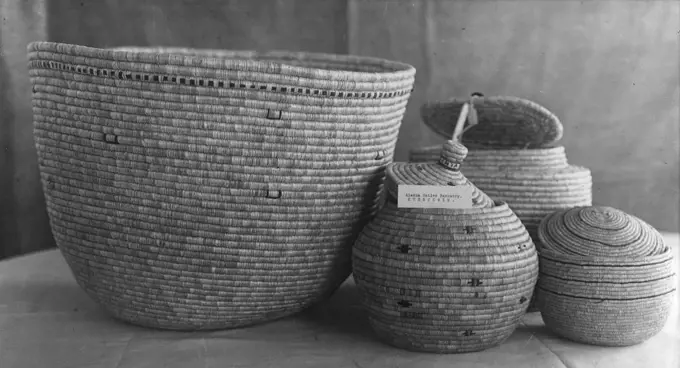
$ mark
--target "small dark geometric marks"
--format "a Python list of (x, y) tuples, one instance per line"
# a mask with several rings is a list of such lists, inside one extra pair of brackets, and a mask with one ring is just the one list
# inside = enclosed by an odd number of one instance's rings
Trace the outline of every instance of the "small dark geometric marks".
[(267, 198), (274, 199), (278, 199), (282, 197), (282, 191), (280, 190), (268, 190), (267, 193)]
[(111, 144), (119, 144), (119, 140), (117, 135), (113, 134), (104, 134), (104, 141)]
[(380, 160), (384, 158), (385, 156), (385, 152), (383, 150), (379, 150), (381, 151), (378, 151), (375, 157), (375, 160)]
[(524, 296), (523, 295), (520, 299), (520, 304), (521, 304), (525, 303), (528, 299)]
[(472, 286), (475, 287), (483, 285), (483, 281), (479, 279), (475, 278), (474, 278), (469, 281), (468, 282), (467, 284)]
[(470, 329), (468, 329), (464, 331), (463, 336), (466, 336), (467, 337), (475, 335), (476, 333), (472, 332), (474, 331)]
[(410, 246), (406, 245), (401, 245), (398, 249), (401, 253), (405, 253), (405, 254), (409, 252), (412, 248)]
[(411, 306), (413, 304), (406, 300), (402, 300), (397, 303), (399, 306), (407, 308)]
[(466, 234), (473, 234), (475, 231), (475, 227), (473, 226), (467, 225), (469, 226), (465, 226), (464, 231), (465, 229)]
[(280, 120), (282, 116), (282, 112), (281, 110), (277, 110), (273, 111), (270, 109), (268, 109), (267, 115), (267, 119), (274, 120)]
[(475, 292), (474, 297), (477, 298), (479, 297), (479, 292)]

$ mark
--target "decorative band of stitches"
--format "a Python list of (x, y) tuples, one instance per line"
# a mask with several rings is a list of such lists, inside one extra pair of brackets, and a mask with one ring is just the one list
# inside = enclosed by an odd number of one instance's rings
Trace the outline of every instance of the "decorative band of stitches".
[(214, 79), (194, 78), (178, 76), (130, 72), (112, 69), (102, 69), (89, 66), (76, 65), (53, 61), (38, 61), (37, 64), (42, 68), (69, 71), (75, 73), (126, 80), (150, 82), (163, 83), (170, 83), (193, 86), (240, 89), (248, 89), (287, 93), (293, 93), (316, 96), (343, 98), (363, 98), (368, 99), (387, 98), (403, 96), (413, 91), (413, 89), (395, 91), (393, 92), (358, 92), (334, 91), (296, 87), (292, 86), (279, 86), (267, 84), (255, 83), (247, 83)]

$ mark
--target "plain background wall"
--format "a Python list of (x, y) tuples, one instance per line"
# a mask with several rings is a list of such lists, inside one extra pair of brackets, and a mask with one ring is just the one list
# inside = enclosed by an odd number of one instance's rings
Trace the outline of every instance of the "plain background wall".
[(536, 100), (557, 114), (565, 125), (564, 145), (571, 163), (589, 167), (594, 175), (594, 204), (610, 205), (639, 216), (661, 230), (678, 232), (680, 196), (678, 187), (680, 94), (678, 48), (680, 25), (680, 4), (676, 1), (536, 1), (514, 0), (497, 1), (391, 0), (81, 0), (0, 0), (1, 21), (0, 36), (0, 258), (53, 246), (40, 185), (33, 142), (30, 91), (26, 69), (26, 43), (35, 40), (50, 40), (99, 47), (155, 45), (242, 49), (287, 49), (377, 56), (409, 62), (417, 68), (416, 87), (403, 124), (395, 159), (406, 161), (410, 148), (442, 142), (421, 124), (417, 108), (426, 101), (444, 99), (480, 91), (488, 95), (513, 95)]

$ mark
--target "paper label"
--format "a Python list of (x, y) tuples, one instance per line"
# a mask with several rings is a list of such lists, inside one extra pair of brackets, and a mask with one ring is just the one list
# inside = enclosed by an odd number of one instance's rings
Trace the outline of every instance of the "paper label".
[(398, 185), (398, 195), (397, 204), (399, 208), (435, 208), (456, 209), (473, 208), (473, 203), (472, 201), (473, 187), (470, 185), (446, 186), (436, 185)]

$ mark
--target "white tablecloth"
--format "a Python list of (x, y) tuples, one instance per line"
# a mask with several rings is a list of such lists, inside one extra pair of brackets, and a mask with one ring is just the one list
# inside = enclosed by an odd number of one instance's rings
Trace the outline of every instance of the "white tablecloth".
[[(114, 320), (85, 295), (76, 284), (59, 251), (53, 250), (29, 255), (0, 262), (0, 368), (82, 368), (86, 367), (109, 368), (278, 367), (364, 367), (503, 367), (542, 368), (557, 367), (640, 368), (680, 368), (680, 328), (677, 301), (663, 331), (643, 344), (624, 348), (608, 348), (584, 345), (564, 340), (551, 334), (543, 325), (540, 314), (528, 314), (514, 334), (502, 345), (482, 352), (452, 355), (414, 353), (387, 346), (376, 339), (358, 302), (357, 292), (351, 277), (330, 300), (299, 315), (271, 323), (244, 329), (210, 332), (169, 332), (141, 328)], [(673, 245), (678, 259), (678, 234), (664, 234), (667, 241)]]

